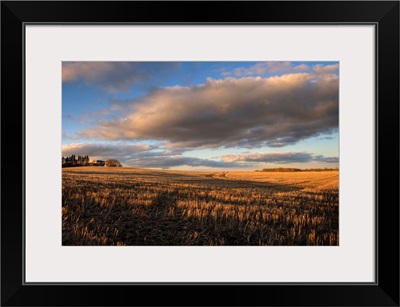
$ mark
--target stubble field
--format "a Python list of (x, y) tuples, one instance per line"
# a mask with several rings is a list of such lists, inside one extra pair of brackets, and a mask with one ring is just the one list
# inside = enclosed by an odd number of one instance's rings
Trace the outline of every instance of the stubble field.
[(163, 171), (145, 169), (94, 167), (62, 168), (62, 245), (167, 245), (172, 246), (187, 245), (339, 245), (339, 220), (338, 171), (306, 172), (216, 172)]

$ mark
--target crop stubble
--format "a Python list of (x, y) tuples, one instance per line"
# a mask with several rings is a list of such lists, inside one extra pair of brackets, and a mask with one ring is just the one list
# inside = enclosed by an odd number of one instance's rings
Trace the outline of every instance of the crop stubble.
[(94, 167), (77, 167), (62, 169), (62, 245), (167, 245), (171, 246), (186, 245), (339, 245), (338, 213), (339, 209), (338, 180), (338, 171), (310, 172), (211, 172), (167, 171), (145, 169)]

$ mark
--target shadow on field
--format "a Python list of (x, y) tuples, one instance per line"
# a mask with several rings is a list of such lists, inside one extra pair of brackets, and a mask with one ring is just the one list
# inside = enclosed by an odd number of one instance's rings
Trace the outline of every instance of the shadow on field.
[[(189, 208), (177, 206), (178, 195), (177, 192), (159, 193), (153, 200), (151, 205), (145, 207), (142, 212), (132, 215), (132, 224), (126, 230), (126, 245), (134, 245), (138, 246), (153, 245), (179, 246), (184, 245), (243, 245), (258, 244), (258, 242), (252, 242), (242, 233), (240, 228), (230, 227), (228, 224), (230, 219), (222, 218), (218, 222), (209, 214), (213, 208), (213, 206), (207, 209), (198, 207)], [(181, 197), (179, 201), (185, 201)]]
[(178, 218), (174, 216), (177, 212), (177, 198), (175, 194), (165, 192), (167, 193), (160, 193), (153, 199), (151, 204), (140, 208), (136, 208), (132, 215), (132, 224), (127, 228), (126, 239), (126, 245), (179, 245), (183, 243), (178, 240), (184, 228), (182, 221)]

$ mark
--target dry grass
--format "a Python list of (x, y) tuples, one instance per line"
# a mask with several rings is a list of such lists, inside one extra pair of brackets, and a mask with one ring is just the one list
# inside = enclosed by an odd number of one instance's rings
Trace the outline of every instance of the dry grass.
[(127, 168), (80, 167), (63, 169), (62, 205), (63, 231), (63, 245), (338, 245), (338, 171), (314, 172), (267, 173), (259, 172), (197, 172), (163, 171)]

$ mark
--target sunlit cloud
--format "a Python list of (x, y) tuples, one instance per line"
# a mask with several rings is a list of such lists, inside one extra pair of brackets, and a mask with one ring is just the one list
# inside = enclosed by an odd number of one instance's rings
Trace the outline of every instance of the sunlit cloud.
[(250, 148), (266, 146), (280, 147), (296, 143), (308, 138), (336, 132), (338, 127), (338, 77), (334, 75), (317, 75), (310, 73), (297, 73), (265, 78), (257, 77), (235, 78), (227, 78), (219, 80), (209, 79), (205, 83), (193, 86), (161, 88), (153, 91), (137, 100), (125, 104), (120, 112), (121, 117), (115, 120), (104, 120), (94, 127), (79, 131), (77, 136), (81, 138), (105, 140), (155, 140), (162, 141), (170, 148), (203, 148), (240, 147)]
[(313, 67), (313, 72), (317, 74), (331, 74), (335, 73), (338, 69), (339, 68), (339, 64), (327, 65), (318, 64), (314, 66)]
[(233, 76), (237, 77), (250, 76), (260, 76), (264, 75), (268, 73), (272, 74), (273, 73), (288, 73), (305, 72), (311, 68), (306, 64), (294, 65), (290, 62), (283, 62), (275, 61), (273, 62), (266, 62), (258, 63), (252, 66), (248, 67), (239, 67), (234, 69), (230, 71), (225, 71), (221, 73), (224, 76)]

